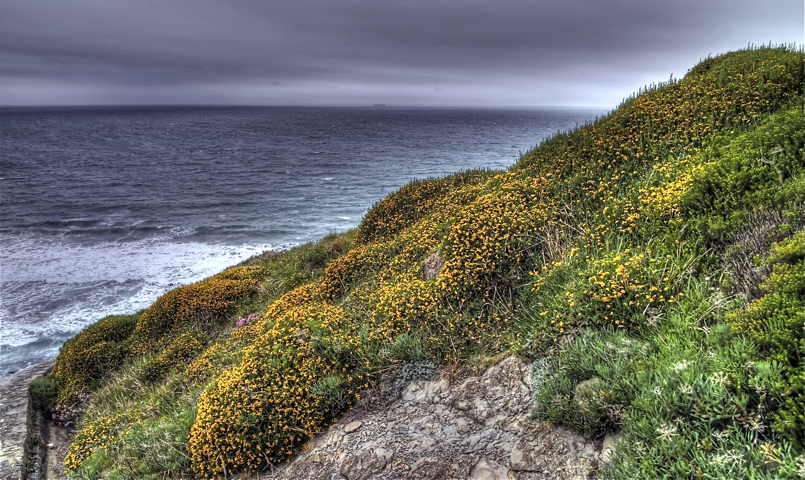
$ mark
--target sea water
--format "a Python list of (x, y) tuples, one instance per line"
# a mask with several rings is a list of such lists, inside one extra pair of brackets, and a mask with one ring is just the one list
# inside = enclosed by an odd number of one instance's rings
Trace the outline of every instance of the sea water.
[(601, 109), (459, 109), (398, 107), (258, 108), (108, 108), (0, 109), (0, 376), (57, 355), (62, 342), (105, 315), (133, 313), (146, 307), (170, 289), (198, 281), (265, 250), (282, 250), (356, 227), (371, 206), (409, 181), (478, 168), (505, 169), (548, 135), (569, 129), (606, 112)]

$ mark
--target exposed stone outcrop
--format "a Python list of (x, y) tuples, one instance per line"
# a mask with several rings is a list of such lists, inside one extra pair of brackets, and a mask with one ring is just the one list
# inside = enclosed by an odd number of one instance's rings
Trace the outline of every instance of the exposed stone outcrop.
[(430, 280), (436, 278), (439, 274), (444, 264), (444, 259), (438, 251), (430, 255), (424, 262), (424, 276), (426, 280)]
[(531, 419), (531, 368), (514, 357), (508, 357), (486, 370), (483, 375), (450, 382), (447, 378), (412, 383), (403, 392), (401, 398), (384, 410), (373, 412), (357, 408), (310, 442), (307, 450), (284, 468), (267, 477), (273, 479), (322, 479), (355, 480), (420, 479), (424, 480), (469, 479), (487, 480), (584, 479), (598, 467), (602, 446), (602, 441), (586, 439), (559, 426), (548, 426)]
[(26, 368), (0, 380), (0, 480), (20, 480), (26, 467), (26, 452), (25, 447), (28, 429), (30, 421), (28, 385), (33, 379), (43, 374), (55, 363), (51, 361)]

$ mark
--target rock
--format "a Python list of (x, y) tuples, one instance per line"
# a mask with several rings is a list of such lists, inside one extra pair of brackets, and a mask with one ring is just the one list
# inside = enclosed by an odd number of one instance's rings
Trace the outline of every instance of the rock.
[(476, 464), (478, 459), (476, 456), (468, 455), (460, 455), (453, 459), (452, 466), (452, 475), (456, 478), (462, 479), (469, 478), (472, 467)]
[(340, 473), (349, 480), (363, 480), (367, 479), (373, 475), (381, 472), (393, 455), (393, 452), (378, 448), (372, 448), (363, 451), (358, 454), (348, 458), (342, 463)]
[(444, 264), (444, 259), (438, 251), (432, 254), (425, 260), (424, 265), (424, 274), (425, 280), (432, 280), (438, 276)]
[(49, 361), (23, 369), (0, 380), (0, 417), (5, 421), (0, 423), (0, 480), (12, 479), (18, 480), (22, 474), (25, 452), (25, 444), (27, 435), (29, 418), (28, 405), (28, 385), (32, 380), (46, 372), (55, 362)]
[[(558, 427), (548, 427), (529, 418), (531, 407), (531, 365), (522, 363), (516, 357), (507, 357), (489, 367), (482, 375), (450, 381), (444, 376), (438, 380), (413, 382), (394, 403), (372, 408), (367, 395), (333, 427), (317, 436), (314, 442), (285, 468), (263, 478), (279, 480), (303, 479), (356, 480), (431, 479), (435, 480), (496, 479), (540, 480), (582, 478), (598, 465), (602, 442), (588, 440)], [(354, 431), (350, 425), (361, 424)]]
[(456, 400), (453, 405), (456, 409), (462, 411), (468, 411), (471, 407), (471, 405), (468, 401), (464, 400)]
[(514, 443), (510, 455), (510, 465), (512, 470), (534, 472), (563, 472), (563, 475), (571, 477), (586, 476), (589, 471), (598, 467), (600, 452), (600, 443), (592, 442), (579, 435), (569, 431), (560, 426), (544, 426), (538, 430), (535, 435), (526, 434)]
[(428, 394), (433, 392), (428, 391), (426, 384), (432, 382), (418, 381), (413, 381), (404, 389), (401, 395), (402, 400), (413, 404), (425, 402), (428, 398)]
[(592, 397), (598, 396), (600, 391), (606, 389), (607, 387), (606, 383), (598, 377), (593, 377), (589, 379), (579, 382), (574, 389), (574, 399), (583, 410), (586, 406), (589, 398)]
[(423, 457), (416, 461), (412, 466), (409, 478), (419, 480), (441, 480), (452, 477), (452, 472), (451, 463), (449, 459), (438, 457)]
[(508, 480), (509, 469), (493, 461), (489, 461), (482, 457), (472, 468), (469, 475), (470, 480)]
[(620, 432), (617, 432), (613, 434), (608, 434), (604, 437), (600, 459), (600, 463), (603, 465), (607, 465), (611, 463), (611, 457), (615, 447), (616, 442), (620, 439), (621, 435)]
[(357, 430), (362, 426), (362, 422), (360, 421), (354, 421), (347, 424), (344, 428), (344, 433), (348, 434), (352, 433)]
[(410, 473), (403, 477), (407, 479), (425, 480), (464, 479), (469, 478), (471, 468), (476, 461), (475, 457), (467, 455), (460, 455), (454, 458), (447, 456), (429, 456), (420, 458), (412, 465)]
[(582, 381), (577, 384), (575, 388), (575, 396), (578, 398), (584, 398), (584, 392), (594, 393), (598, 390), (602, 389), (606, 385), (601, 378), (597, 377), (593, 377)]
[(502, 419), (499, 415), (507, 417), (514, 413), (518, 414), (527, 411), (530, 406), (531, 395), (530, 384), (530, 365), (525, 365), (514, 357), (508, 357), (490, 368), (480, 377), (469, 378), (459, 385), (454, 395), (453, 406), (458, 410), (468, 412), (470, 417), (479, 424), (487, 425)]
[(314, 454), (298, 458), (291, 465), (287, 466), (270, 475), (269, 478), (288, 480), (293, 480), (301, 478), (322, 479), (330, 479), (328, 478), (343, 480), (343, 477), (337, 473), (338, 469), (336, 458), (330, 456), (314, 453)]

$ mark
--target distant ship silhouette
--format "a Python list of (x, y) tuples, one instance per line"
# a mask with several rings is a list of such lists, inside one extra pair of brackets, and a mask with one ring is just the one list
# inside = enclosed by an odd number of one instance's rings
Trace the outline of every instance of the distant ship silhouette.
[(379, 107), (384, 107), (387, 105), (385, 104), (375, 104), (372, 106)]

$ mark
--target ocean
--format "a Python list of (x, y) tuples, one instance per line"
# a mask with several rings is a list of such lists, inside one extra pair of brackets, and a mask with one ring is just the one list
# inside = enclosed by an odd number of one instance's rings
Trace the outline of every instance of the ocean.
[(356, 227), (369, 207), (411, 180), (442, 176), (471, 168), (505, 169), (544, 138), (607, 113), (602, 109), (479, 109), (383, 107), (196, 107), (0, 108), (0, 377), (57, 355), (62, 342), (105, 315), (133, 313), (144, 308), (170, 289), (198, 281), (263, 251), (285, 249)]

